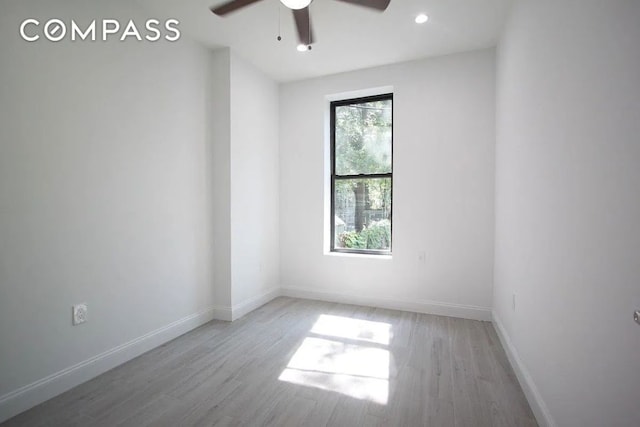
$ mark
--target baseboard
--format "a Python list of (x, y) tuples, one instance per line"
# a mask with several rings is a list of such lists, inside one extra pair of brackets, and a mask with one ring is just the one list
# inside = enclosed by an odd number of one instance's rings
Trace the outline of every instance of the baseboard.
[(232, 311), (233, 311), (231, 307), (215, 306), (214, 306), (212, 310), (213, 310), (213, 318), (216, 320), (228, 321), (229, 322), (233, 320), (232, 315)]
[(341, 293), (326, 292), (294, 287), (286, 287), (282, 289), (282, 295), (290, 297), (359, 305), (414, 312), (485, 321), (491, 321), (491, 308), (447, 303), (421, 300), (401, 300), (386, 298), (375, 298), (358, 295)]
[(492, 314), (493, 322), (499, 338), (521, 386), (538, 423), (542, 427), (556, 427), (557, 425), (553, 419), (531, 375), (519, 356), (518, 352), (511, 340), (499, 318), (494, 311)]
[(97, 376), (179, 336), (214, 319), (214, 309), (210, 308), (188, 316), (100, 354), (7, 394), (0, 396), (0, 423)]
[(258, 308), (276, 298), (281, 296), (281, 288), (273, 288), (256, 296), (237, 304), (232, 307), (231, 312), (230, 320), (234, 321), (242, 317), (252, 311)]

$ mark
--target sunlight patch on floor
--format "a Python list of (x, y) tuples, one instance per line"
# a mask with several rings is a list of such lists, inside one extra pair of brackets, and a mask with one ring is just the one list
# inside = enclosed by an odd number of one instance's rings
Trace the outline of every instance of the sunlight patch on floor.
[(312, 333), (326, 336), (371, 342), (385, 345), (389, 345), (391, 325), (387, 323), (370, 321), (323, 314), (318, 319), (311, 330)]
[(390, 352), (385, 346), (389, 344), (391, 328), (389, 324), (335, 316), (321, 315), (317, 322), (291, 359), (285, 370), (280, 375), (279, 380), (295, 384), (318, 388), (343, 394), (354, 398), (367, 400), (381, 404), (387, 404), (389, 395), (389, 374)]

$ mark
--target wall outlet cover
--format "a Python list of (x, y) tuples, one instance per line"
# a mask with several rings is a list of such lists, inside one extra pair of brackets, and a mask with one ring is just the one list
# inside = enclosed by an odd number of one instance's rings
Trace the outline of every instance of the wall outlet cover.
[(82, 304), (77, 304), (72, 307), (72, 324), (75, 326), (86, 322), (87, 318), (88, 308), (86, 303), (80, 303)]

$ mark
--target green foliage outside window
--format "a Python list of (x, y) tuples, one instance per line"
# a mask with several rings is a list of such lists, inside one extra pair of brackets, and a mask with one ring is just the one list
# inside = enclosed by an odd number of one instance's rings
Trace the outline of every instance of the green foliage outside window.
[(353, 231), (341, 233), (339, 237), (341, 247), (352, 249), (370, 249), (377, 250), (389, 248), (391, 243), (391, 222), (388, 220), (382, 220), (373, 223), (368, 227), (363, 228), (362, 232)]

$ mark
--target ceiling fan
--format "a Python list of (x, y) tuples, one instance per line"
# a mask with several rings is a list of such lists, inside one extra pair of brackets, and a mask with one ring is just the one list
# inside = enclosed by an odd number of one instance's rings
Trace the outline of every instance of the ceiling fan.
[[(300, 44), (309, 47), (314, 41), (310, 23), (309, 6), (313, 0), (279, 0), (283, 5), (292, 10)], [(221, 17), (262, 0), (231, 0), (219, 6), (210, 8), (212, 12)], [(336, 0), (343, 2), (361, 6), (376, 10), (383, 11), (388, 7), (390, 0)]]

